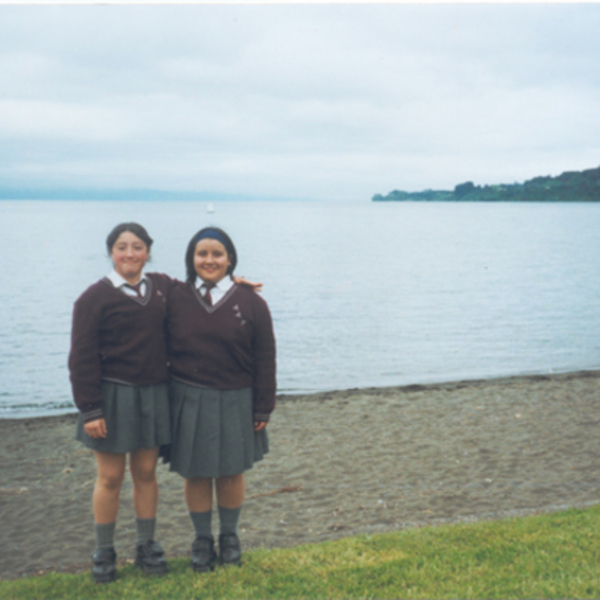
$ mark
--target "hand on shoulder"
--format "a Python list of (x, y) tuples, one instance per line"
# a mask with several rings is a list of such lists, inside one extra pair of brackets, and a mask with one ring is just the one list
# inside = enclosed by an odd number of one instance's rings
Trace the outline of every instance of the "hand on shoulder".
[(252, 282), (246, 279), (242, 276), (232, 276), (233, 281), (238, 285), (242, 285), (251, 289), (256, 292), (262, 292), (263, 283), (258, 283)]

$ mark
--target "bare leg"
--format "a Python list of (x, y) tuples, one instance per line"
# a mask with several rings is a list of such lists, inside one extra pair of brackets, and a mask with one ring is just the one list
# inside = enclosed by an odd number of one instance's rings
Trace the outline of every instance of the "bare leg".
[(93, 563), (92, 574), (94, 581), (101, 583), (107, 583), (115, 580), (116, 576), (114, 542), (114, 531), (119, 505), (120, 493), (125, 471), (126, 455), (100, 452), (95, 452), (97, 467), (97, 478), (94, 489), (93, 498), (93, 508), (97, 547), (92, 558)]
[(93, 495), (93, 511), (96, 524), (110, 524), (116, 521), (119, 505), (120, 493), (125, 471), (126, 458), (126, 454), (116, 454), (100, 452), (95, 452), (97, 464), (97, 478)]
[(188, 509), (191, 513), (196, 512), (206, 512), (212, 509), (213, 486), (211, 478), (204, 478), (198, 477), (196, 478), (185, 479), (184, 488), (184, 493), (186, 502)]
[(216, 479), (216, 492), (218, 505), (224, 508), (233, 509), (241, 507), (243, 503), (245, 495), (245, 482), (244, 473), (231, 476), (223, 477)]
[(130, 468), (133, 484), (133, 499), (136, 516), (140, 519), (152, 519), (156, 517), (158, 497), (158, 486), (156, 478), (156, 469), (158, 454), (158, 447), (150, 449), (138, 449), (130, 453)]

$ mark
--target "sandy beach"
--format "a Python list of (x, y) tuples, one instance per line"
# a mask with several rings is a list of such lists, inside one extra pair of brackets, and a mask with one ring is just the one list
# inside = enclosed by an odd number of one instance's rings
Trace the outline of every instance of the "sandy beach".
[[(269, 427), (271, 453), (247, 474), (247, 499), (241, 516), (240, 533), (244, 549), (289, 546), (338, 538), (449, 522), (470, 521), (588, 506), (600, 501), (600, 370), (573, 373), (343, 391), (297, 396), (281, 396)], [(7, 578), (48, 571), (88, 570), (94, 543), (91, 497), (95, 473), (93, 455), (74, 439), (75, 415), (21, 420), (0, 420), (0, 577)], [(169, 557), (187, 555), (194, 535), (183, 498), (181, 478), (162, 465), (158, 469), (160, 492), (157, 537)], [(134, 558), (135, 529), (130, 476), (124, 484), (115, 545), (120, 562)]]

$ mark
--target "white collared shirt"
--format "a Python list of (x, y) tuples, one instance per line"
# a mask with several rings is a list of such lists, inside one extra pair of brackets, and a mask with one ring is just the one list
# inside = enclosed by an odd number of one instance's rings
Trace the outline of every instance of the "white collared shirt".
[[(216, 284), (210, 291), (212, 305), (217, 304), (221, 300), (234, 284), (233, 280), (228, 276), (226, 276)], [(205, 285), (203, 281), (199, 276), (196, 279), (195, 285), (202, 296), (206, 293), (206, 288), (201, 286)]]
[[(129, 283), (118, 273), (114, 269), (105, 277), (112, 283), (115, 288), (118, 288), (128, 295), (133, 296), (137, 296), (137, 292), (131, 288)], [(142, 296), (145, 296), (146, 290), (146, 278), (144, 273), (142, 272), (139, 282), (143, 282), (140, 288), (140, 292)]]

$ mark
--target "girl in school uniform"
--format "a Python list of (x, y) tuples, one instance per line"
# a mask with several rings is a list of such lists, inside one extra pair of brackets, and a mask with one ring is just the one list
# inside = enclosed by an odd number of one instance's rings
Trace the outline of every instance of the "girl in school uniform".
[(245, 492), (244, 472), (268, 452), (267, 423), (275, 405), (275, 343), (271, 317), (266, 302), (249, 288), (237, 285), (231, 278), (237, 262), (236, 250), (229, 236), (219, 228), (204, 228), (190, 240), (186, 254), (187, 282), (176, 285), (170, 292), (168, 306), (168, 349), (171, 378), (171, 417), (172, 423), (171, 470), (185, 477), (184, 494), (195, 532), (191, 561), (193, 569), (198, 572), (213, 570), (217, 558), (212, 530), (213, 488), (215, 488), (220, 525), (218, 561), (221, 565), (241, 564), (241, 551), (237, 527)]
[(135, 564), (150, 574), (166, 574), (168, 569), (162, 548), (154, 539), (158, 494), (158, 489), (155, 472), (159, 445), (170, 443), (171, 437), (165, 332), (166, 298), (173, 281), (168, 276), (156, 273), (143, 273), (153, 241), (142, 226), (135, 223), (123, 223), (113, 229), (106, 240), (108, 252), (115, 268), (108, 275), (88, 288), (75, 302), (69, 368), (75, 404), (80, 410), (76, 438), (95, 452), (97, 467), (97, 478), (93, 494), (93, 508), (97, 546), (93, 556), (92, 576), (99, 584), (116, 579), (114, 536), (121, 487), (125, 472), (127, 454), (133, 483), (133, 498), (136, 515), (137, 543)]

